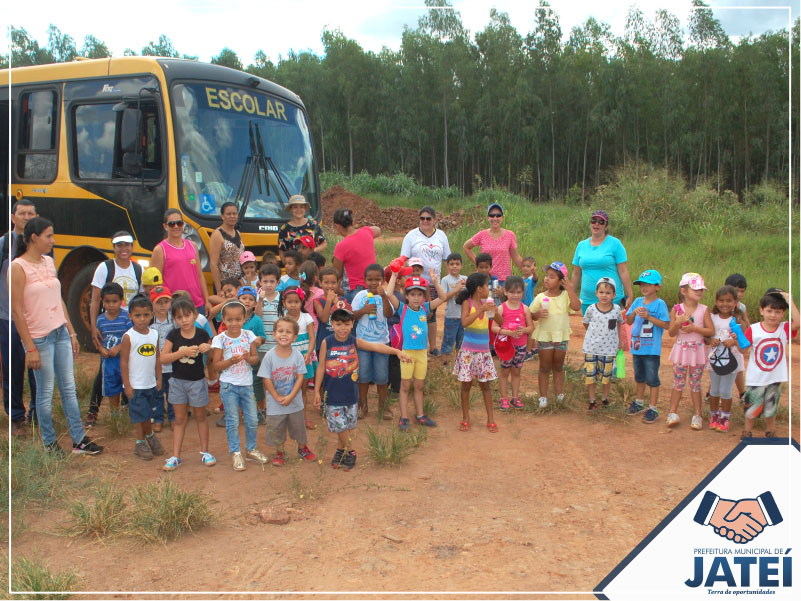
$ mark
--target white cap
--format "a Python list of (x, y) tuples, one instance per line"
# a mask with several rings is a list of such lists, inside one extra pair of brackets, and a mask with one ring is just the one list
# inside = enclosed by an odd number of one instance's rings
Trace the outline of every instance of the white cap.
[(123, 243), (129, 243), (133, 244), (134, 240), (132, 236), (128, 234), (124, 234), (126, 235), (120, 235), (112, 239), (112, 244)]

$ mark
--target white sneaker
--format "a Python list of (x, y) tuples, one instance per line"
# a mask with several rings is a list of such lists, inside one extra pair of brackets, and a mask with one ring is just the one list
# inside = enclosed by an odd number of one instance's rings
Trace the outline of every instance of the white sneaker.
[(671, 427), (678, 424), (680, 421), (678, 414), (674, 413), (670, 413), (667, 417), (667, 427)]
[(701, 430), (702, 428), (702, 417), (699, 415), (695, 415), (692, 417), (691, 424), (691, 428), (695, 430)]
[(544, 397), (539, 397), (539, 408), (543, 408), (547, 407), (548, 403), (548, 401), (547, 397), (542, 396)]
[(246, 451), (246, 458), (249, 460), (256, 461), (262, 464), (266, 464), (269, 460), (266, 456), (257, 449), (256, 449)]
[(560, 403), (564, 401), (565, 397), (566, 396), (562, 393), (561, 393), (556, 396), (556, 401)]

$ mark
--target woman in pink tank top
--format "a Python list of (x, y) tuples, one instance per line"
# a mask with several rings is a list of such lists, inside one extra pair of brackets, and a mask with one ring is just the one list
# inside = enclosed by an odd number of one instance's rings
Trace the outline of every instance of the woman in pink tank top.
[(52, 402), (55, 382), (58, 382), (62, 405), (72, 443), (72, 452), (78, 454), (97, 454), (103, 450), (85, 436), (79, 409), (73, 369), (73, 355), (79, 352), (77, 338), (61, 296), (61, 286), (53, 260), (48, 254), (54, 246), (53, 225), (46, 219), (36, 216), (26, 224), (17, 252), (17, 257), (10, 265), (11, 313), (26, 352), (26, 366), (34, 370), (36, 382), (36, 413), (43, 442), (48, 453), (63, 456), (65, 451), (58, 445), (52, 418)]
[(176, 209), (168, 209), (164, 216), (164, 228), (167, 234), (166, 239), (161, 241), (153, 250), (151, 264), (161, 271), (165, 286), (172, 291), (184, 290), (189, 293), (200, 314), (206, 314), (212, 308), (208, 298), (208, 291), (201, 266), (198, 252), (193, 243), (182, 237), (184, 223), (181, 213)]

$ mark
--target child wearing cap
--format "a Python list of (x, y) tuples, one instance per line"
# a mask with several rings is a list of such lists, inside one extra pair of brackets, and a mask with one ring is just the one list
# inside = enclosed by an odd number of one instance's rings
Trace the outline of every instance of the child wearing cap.
[[(151, 291), (149, 296), (153, 305), (154, 316), (151, 328), (157, 330), (159, 337), (159, 352), (163, 350), (168, 334), (173, 330), (175, 326), (171, 313), (172, 295), (167, 287), (158, 284)], [(161, 363), (162, 385), (158, 393), (156, 407), (153, 417), (153, 432), (162, 432), (165, 414), (164, 406), (167, 401), (169, 393), (169, 381), (172, 375), (173, 368), (172, 363)], [(174, 410), (171, 404), (167, 403), (167, 413), (168, 425), (175, 420)]]
[(695, 430), (702, 430), (702, 412), (701, 378), (708, 358), (703, 338), (712, 336), (715, 331), (707, 306), (700, 303), (706, 288), (703, 278), (699, 274), (690, 272), (683, 275), (679, 284), (679, 304), (675, 305), (670, 313), (669, 335), (678, 336), (669, 357), (673, 364), (674, 381), (671, 396), (670, 412), (667, 418), (667, 427), (673, 427), (681, 421), (677, 411), (686, 382), (689, 377), (691, 395), (694, 411), (690, 427)]
[(562, 262), (556, 261), (547, 266), (543, 277), (545, 290), (536, 296), (529, 309), (536, 324), (534, 333), (540, 361), (538, 379), (540, 394), (538, 402), (541, 409), (548, 406), (547, 392), (550, 374), (553, 372), (554, 393), (558, 402), (563, 401), (564, 374), (563, 367), (571, 331), (569, 323), (569, 315), (581, 309), (581, 302), (569, 278), (566, 266)]
[(649, 407), (642, 417), (643, 423), (654, 423), (659, 415), (657, 405), (660, 387), (659, 370), (661, 358), (662, 337), (664, 330), (669, 327), (670, 316), (666, 303), (657, 296), (662, 284), (662, 276), (658, 271), (651, 269), (642, 272), (634, 284), (640, 286), (641, 296), (634, 300), (626, 317), (627, 324), (631, 325), (631, 352), (633, 360), (636, 389), (636, 395), (627, 411), (630, 416), (643, 411), (646, 384), (650, 388), (649, 399)]
[(602, 385), (602, 406), (606, 409), (609, 405), (608, 397), (611, 386), (612, 367), (618, 349), (624, 346), (622, 328), (623, 318), (620, 306), (612, 302), (616, 295), (616, 284), (611, 278), (602, 277), (596, 285), (596, 295), (598, 302), (589, 306), (583, 317), (583, 322), (586, 331), (583, 345), (585, 385), (587, 386), (589, 402), (587, 410), (591, 412), (598, 407), (596, 396), (596, 384)]
[[(413, 361), (401, 364), (401, 389), (399, 397), (401, 416), (398, 423), (400, 431), (408, 431), (410, 422), (407, 410), (409, 390), (414, 379), (414, 388), (415, 420), (419, 425), (433, 427), (437, 424), (425, 414), (423, 408), (423, 387), (427, 370), (428, 352), (428, 313), (444, 302), (445, 294), (433, 269), (429, 271), (434, 285), (439, 297), (429, 302), (425, 301), (429, 283), (425, 279), (412, 276), (408, 277), (405, 284), (406, 302), (400, 309), (400, 323), (403, 337), (402, 349)], [(397, 274), (393, 274), (387, 287), (389, 293), (393, 293)]]
[(243, 286), (251, 286), (255, 288), (259, 285), (256, 260), (255, 255), (250, 251), (244, 251), (239, 259), (243, 275), (240, 279), (240, 284)]
[(149, 267), (142, 273), (142, 287), (145, 294), (149, 295), (150, 293), (156, 286), (163, 285), (163, 278), (159, 269), (155, 267)]

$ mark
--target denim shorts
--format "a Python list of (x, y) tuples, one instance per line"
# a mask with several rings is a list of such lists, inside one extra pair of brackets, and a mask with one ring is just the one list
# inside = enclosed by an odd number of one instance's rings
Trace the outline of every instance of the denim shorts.
[(659, 370), (661, 357), (658, 355), (642, 355), (632, 354), (633, 359), (635, 382), (640, 383), (646, 383), (650, 388), (655, 388), (660, 386)]
[(389, 369), (389, 355), (371, 351), (358, 350), (359, 367), (358, 368), (358, 383), (374, 383), (378, 385), (384, 385), (388, 383)]
[(157, 401), (160, 397), (157, 386), (149, 389), (135, 389), (132, 397), (129, 401), (129, 415), (131, 423), (142, 423), (150, 421), (156, 409)]

